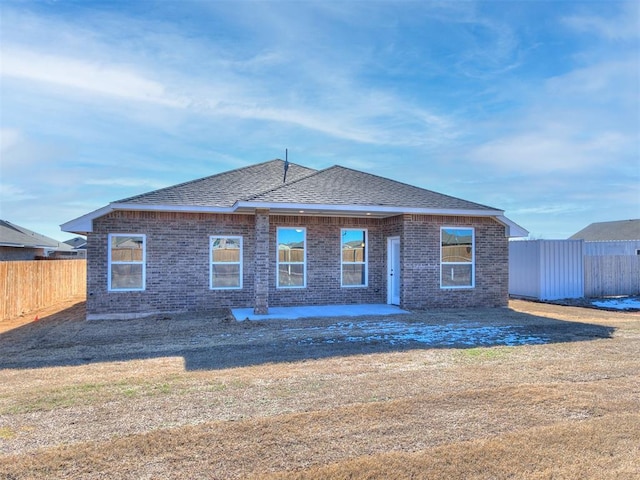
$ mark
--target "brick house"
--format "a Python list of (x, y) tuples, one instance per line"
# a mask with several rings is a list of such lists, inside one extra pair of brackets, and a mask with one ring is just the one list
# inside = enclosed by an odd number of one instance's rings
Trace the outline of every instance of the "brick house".
[(77, 252), (69, 245), (5, 220), (0, 220), (0, 261), (26, 261), (38, 259), (67, 259), (78, 258)]
[(88, 318), (133, 318), (153, 313), (197, 310), (220, 307), (253, 307), (256, 313), (267, 313), (269, 306), (390, 303), (409, 309), (462, 306), (507, 306), (508, 297), (508, 237), (525, 236), (527, 232), (504, 216), (503, 211), (348, 168), (337, 166), (318, 171), (281, 160), (273, 160), (117, 201), (62, 225), (64, 231), (88, 236)]

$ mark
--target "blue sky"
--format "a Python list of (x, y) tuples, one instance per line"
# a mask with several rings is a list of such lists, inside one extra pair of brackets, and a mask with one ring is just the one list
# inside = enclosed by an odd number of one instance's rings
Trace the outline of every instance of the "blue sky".
[(507, 216), (530, 231), (533, 238), (565, 238), (593, 222), (640, 218), (640, 11), (637, 2), (591, 1), (314, 2), (310, 1), (1, 1), (0, 6), (0, 217), (60, 240), (71, 238), (58, 225), (119, 199), (180, 182), (284, 156), (287, 147), (290, 161), (318, 169), (340, 164), (505, 210)]

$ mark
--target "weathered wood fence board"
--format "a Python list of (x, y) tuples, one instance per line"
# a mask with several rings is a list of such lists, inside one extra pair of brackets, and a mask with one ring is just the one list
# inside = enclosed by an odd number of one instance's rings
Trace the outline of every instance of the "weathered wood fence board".
[(14, 261), (0, 262), (0, 292), (1, 296), (0, 309), (0, 319), (9, 319), (79, 296), (86, 295), (86, 260), (53, 260), (51, 261)]
[(640, 294), (640, 256), (632, 255), (609, 255), (605, 256), (584, 256), (585, 294), (586, 297), (595, 297), (611, 295), (636, 295)]

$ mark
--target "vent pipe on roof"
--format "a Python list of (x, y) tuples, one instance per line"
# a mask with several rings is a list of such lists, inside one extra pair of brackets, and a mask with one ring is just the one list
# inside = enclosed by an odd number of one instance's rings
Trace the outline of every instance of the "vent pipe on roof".
[(289, 167), (288, 156), (288, 149), (285, 149), (285, 155), (284, 172), (283, 183), (286, 183), (287, 172)]

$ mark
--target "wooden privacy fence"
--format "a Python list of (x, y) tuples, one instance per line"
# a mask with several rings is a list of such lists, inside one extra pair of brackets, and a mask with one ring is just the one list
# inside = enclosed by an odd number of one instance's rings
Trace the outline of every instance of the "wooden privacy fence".
[(640, 256), (634, 255), (609, 255), (605, 256), (584, 256), (584, 293), (586, 297), (597, 297), (611, 295), (636, 295), (640, 294)]
[(86, 295), (86, 260), (52, 260), (50, 261), (14, 261), (0, 262), (0, 292), (1, 296), (0, 311), (0, 320), (9, 319), (79, 296)]

